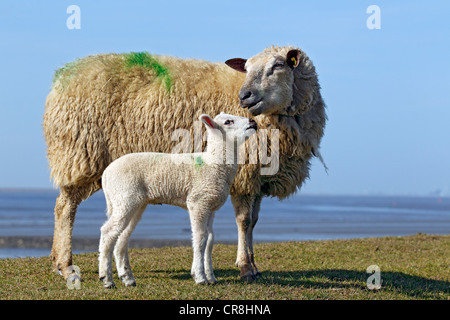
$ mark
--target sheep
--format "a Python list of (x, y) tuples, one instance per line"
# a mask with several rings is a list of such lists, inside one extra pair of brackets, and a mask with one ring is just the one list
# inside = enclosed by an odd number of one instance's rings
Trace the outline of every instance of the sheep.
[(101, 188), (101, 176), (107, 165), (124, 154), (139, 152), (171, 152), (177, 142), (171, 139), (171, 133), (177, 128), (194, 131), (193, 123), (202, 114), (218, 114), (217, 106), (223, 106), (226, 113), (250, 117), (256, 120), (260, 129), (279, 129), (279, 169), (274, 175), (261, 175), (261, 163), (244, 163), (239, 166), (230, 194), (235, 213), (238, 230), (238, 246), (236, 262), (242, 279), (251, 280), (260, 274), (254, 261), (253, 244), (253, 230), (257, 221), (262, 199), (268, 196), (284, 199), (295, 193), (309, 176), (310, 160), (315, 156), (320, 157), (319, 148), (326, 121), (325, 105), (320, 92), (320, 87), (315, 69), (310, 59), (301, 49), (290, 46), (285, 47), (271, 46), (249, 59), (229, 59), (226, 64), (156, 55), (147, 53), (105, 54), (94, 55), (71, 62), (56, 71), (46, 102), (43, 126), (51, 177), (60, 190), (55, 206), (55, 226), (51, 256), (55, 272), (59, 270), (66, 279), (70, 274), (72, 259), (72, 230), (78, 204)]
[(99, 250), (99, 275), (106, 288), (114, 287), (112, 271), (112, 259), (113, 247), (119, 277), (126, 286), (135, 286), (136, 283), (132, 273), (127, 252), (129, 238), (141, 216), (148, 204), (167, 204), (181, 207), (189, 211), (192, 231), (193, 250), (194, 254), (191, 274), (197, 284), (208, 283), (216, 283), (212, 265), (212, 251), (214, 235), (212, 227), (215, 212), (225, 203), (238, 168), (236, 147), (240, 145), (251, 135), (256, 132), (257, 126), (254, 120), (221, 113), (212, 119), (204, 113), (199, 119), (206, 125), (208, 139), (206, 152), (188, 154), (184, 153), (178, 154), (150, 153), (152, 152), (126, 154), (113, 162), (105, 169), (102, 178), (102, 185), (107, 203), (109, 220), (102, 226)]

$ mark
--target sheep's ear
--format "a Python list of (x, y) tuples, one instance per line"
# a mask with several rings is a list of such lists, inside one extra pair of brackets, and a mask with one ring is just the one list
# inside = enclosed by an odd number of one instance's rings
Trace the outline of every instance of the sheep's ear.
[(290, 50), (287, 54), (286, 60), (288, 65), (292, 68), (296, 68), (299, 64), (300, 55), (300, 51), (296, 49), (292, 49), (294, 50)]
[(210, 116), (206, 114), (202, 114), (199, 118), (199, 120), (201, 120), (203, 122), (209, 127), (213, 129), (217, 128), (217, 124), (214, 121)]
[(240, 72), (246, 73), (245, 64), (247, 60), (245, 59), (238, 58), (234, 58), (226, 61), (225, 64), (234, 69)]

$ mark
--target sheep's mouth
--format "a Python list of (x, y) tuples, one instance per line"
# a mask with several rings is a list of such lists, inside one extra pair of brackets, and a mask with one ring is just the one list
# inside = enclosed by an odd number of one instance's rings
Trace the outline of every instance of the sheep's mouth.
[(248, 107), (248, 111), (254, 116), (258, 115), (262, 113), (264, 108), (264, 102), (261, 100), (256, 103)]
[(256, 131), (257, 131), (257, 124), (255, 123), (253, 124), (252, 124), (245, 130), (251, 130), (252, 129)]

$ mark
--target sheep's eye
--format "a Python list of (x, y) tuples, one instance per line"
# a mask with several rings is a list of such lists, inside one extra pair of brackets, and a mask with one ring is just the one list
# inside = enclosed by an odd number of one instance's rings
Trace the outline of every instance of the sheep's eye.
[(273, 67), (273, 69), (278, 70), (283, 69), (284, 67), (284, 63), (280, 62), (276, 63), (275, 63)]
[(234, 121), (232, 120), (227, 120), (223, 123), (226, 125), (229, 125), (234, 123)]

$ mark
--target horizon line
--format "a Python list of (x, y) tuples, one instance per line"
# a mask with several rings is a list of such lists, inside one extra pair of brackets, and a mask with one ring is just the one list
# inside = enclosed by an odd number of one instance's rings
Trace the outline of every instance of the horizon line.
[[(356, 193), (352, 192), (346, 193), (334, 193), (326, 192), (322, 193), (316, 192), (302, 192), (301, 190), (286, 198), (287, 200), (292, 197), (303, 196), (337, 196), (335, 197), (343, 196), (341, 197), (350, 196), (360, 197), (366, 196), (381, 197), (385, 196), (392, 197), (419, 197), (450, 198), (450, 194), (447, 193), (442, 195), (438, 194), (428, 193), (407, 193), (403, 194), (397, 193), (366, 192)], [(0, 192), (59, 192), (59, 187), (0, 187)], [(102, 189), (98, 190), (102, 192)]]

